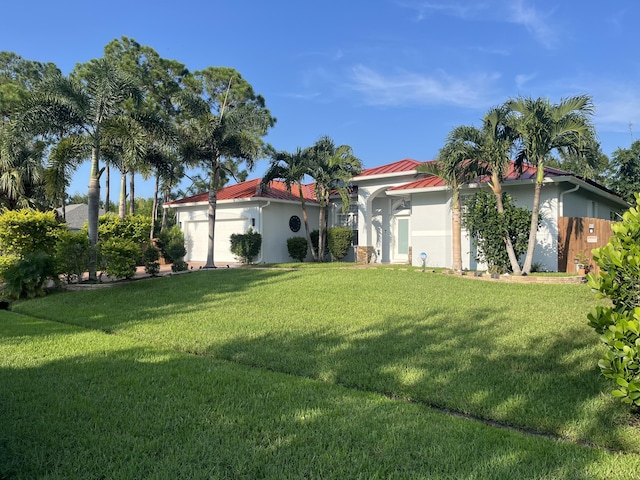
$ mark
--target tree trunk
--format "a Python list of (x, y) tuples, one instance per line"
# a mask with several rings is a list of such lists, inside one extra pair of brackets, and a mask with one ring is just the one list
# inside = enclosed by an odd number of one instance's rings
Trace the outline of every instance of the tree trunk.
[(217, 202), (217, 195), (220, 172), (219, 162), (217, 158), (212, 163), (212, 171), (210, 171), (210, 177), (208, 199), (208, 239), (207, 260), (204, 268), (215, 268), (214, 257), (214, 250), (215, 244), (214, 240), (215, 232), (216, 210)]
[(134, 192), (135, 186), (134, 172), (132, 170), (130, 173), (130, 182), (129, 195), (130, 199), (129, 210), (130, 215), (135, 215), (135, 196)]
[(542, 161), (538, 161), (537, 174), (535, 186), (532, 210), (532, 216), (527, 250), (522, 272), (524, 274), (529, 274), (531, 269), (534, 251), (537, 241), (537, 236), (541, 191), (544, 178), (544, 165)]
[(99, 176), (100, 178), (99, 165), (99, 160), (100, 150), (98, 141), (94, 141), (91, 158), (90, 176), (88, 188), (88, 233), (91, 249), (88, 268), (89, 268), (89, 280), (93, 281), (97, 280), (97, 254), (96, 247), (98, 240), (98, 219), (99, 213), (100, 191)]
[(154, 229), (156, 220), (158, 216), (157, 212), (158, 204), (158, 196), (159, 192), (160, 176), (156, 174), (156, 178), (154, 191), (152, 211), (152, 222), (150, 234), (150, 239), (154, 239)]
[[(161, 231), (164, 231), (167, 227), (167, 208), (163, 207), (162, 214)], [(169, 190), (165, 190), (163, 197), (164, 204), (165, 202), (166, 204), (169, 200)]]
[(461, 210), (458, 191), (454, 191), (452, 198), (452, 231), (453, 253), (453, 267), (454, 271), (458, 272), (462, 271), (461, 237)]
[(121, 175), (120, 187), (119, 210), (119, 217), (122, 222), (125, 218), (126, 214), (126, 172), (122, 172)]
[(302, 185), (301, 182), (298, 182), (299, 195), (301, 202), (303, 218), (304, 225), (305, 229), (305, 233), (309, 250), (314, 261), (318, 261), (317, 255), (313, 248), (308, 223), (308, 216), (306, 208), (306, 203), (304, 198)]
[[(520, 275), (521, 271), (518, 260), (513, 247), (510, 236), (508, 233), (508, 226), (505, 224), (505, 234), (503, 238), (512, 269), (513, 275)], [(504, 209), (502, 195), (502, 186), (497, 175), (493, 175), (490, 187), (495, 195), (496, 201), (497, 212), (501, 217), (504, 213)]]
[(105, 212), (109, 214), (110, 208), (110, 168), (109, 163), (106, 163), (105, 168), (105, 172), (106, 176), (105, 181)]

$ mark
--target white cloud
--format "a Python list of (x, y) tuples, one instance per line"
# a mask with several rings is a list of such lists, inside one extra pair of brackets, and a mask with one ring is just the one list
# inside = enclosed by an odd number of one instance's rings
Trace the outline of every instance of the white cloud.
[(523, 89), (527, 83), (533, 79), (538, 75), (535, 74), (519, 74), (515, 76), (515, 81), (517, 90), (519, 91)]
[(548, 15), (544, 16), (537, 11), (534, 7), (526, 5), (524, 0), (510, 0), (507, 4), (511, 14), (508, 20), (512, 23), (523, 25), (527, 30), (531, 32), (538, 42), (548, 48), (553, 47), (556, 41), (556, 35), (549, 24)]
[(353, 68), (351, 89), (361, 93), (366, 103), (372, 105), (397, 106), (426, 105), (449, 105), (474, 108), (485, 107), (491, 103), (493, 86), (499, 77), (499, 74), (479, 74), (471, 75), (466, 78), (457, 78), (442, 72), (429, 75), (425, 75), (409, 72), (403, 72), (392, 75), (380, 73), (362, 65), (358, 65)]

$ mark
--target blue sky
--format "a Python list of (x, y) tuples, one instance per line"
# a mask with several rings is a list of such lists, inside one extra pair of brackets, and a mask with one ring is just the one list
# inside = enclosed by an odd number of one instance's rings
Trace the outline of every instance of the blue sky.
[[(330, 135), (337, 144), (349, 144), (367, 168), (406, 158), (433, 160), (449, 132), (455, 125), (479, 125), (485, 110), (515, 96), (547, 97), (554, 101), (574, 94), (590, 94), (596, 106), (595, 124), (604, 153), (610, 155), (617, 147), (628, 148), (633, 140), (640, 138), (640, 60), (638, 56), (640, 3), (630, 0), (615, 1), (451, 0), (292, 1), (276, 0), (159, 1), (115, 0), (107, 2), (26, 0), (2, 6), (3, 27), (0, 31), (0, 49), (13, 51), (27, 59), (55, 62), (66, 74), (78, 63), (102, 56), (104, 45), (123, 34), (155, 49), (161, 56), (182, 61), (191, 71), (210, 66), (228, 66), (237, 69), (266, 99), (267, 105), (278, 122), (265, 139), (278, 149), (291, 150), (313, 144), (322, 135)], [(89, 172), (85, 165), (74, 178), (69, 193), (86, 193)], [(152, 196), (152, 186), (138, 181), (136, 195)], [(260, 176), (269, 162), (261, 160), (250, 178)]]

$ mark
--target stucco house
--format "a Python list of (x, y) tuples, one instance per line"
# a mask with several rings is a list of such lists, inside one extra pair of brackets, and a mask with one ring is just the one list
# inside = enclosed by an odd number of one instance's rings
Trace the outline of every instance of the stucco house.
[[(427, 255), (426, 265), (432, 267), (452, 267), (451, 191), (439, 178), (416, 173), (416, 166), (423, 163), (409, 158), (381, 166), (367, 169), (352, 179), (352, 200), (345, 213), (338, 195), (334, 197), (329, 214), (329, 224), (351, 227), (355, 232), (354, 252), (344, 260), (377, 263), (406, 263), (422, 266), (421, 252)], [(223, 188), (219, 193), (214, 255), (217, 262), (235, 261), (229, 249), (229, 236), (233, 233), (243, 233), (251, 227), (263, 235), (262, 253), (256, 263), (291, 262), (286, 247), (286, 239), (292, 236), (304, 236), (303, 226), (298, 230), (296, 218), (302, 218), (300, 202), (295, 192), (289, 193), (281, 182), (273, 182), (269, 191), (261, 191), (258, 179)], [(629, 206), (623, 199), (596, 183), (557, 169), (547, 168), (541, 198), (542, 225), (538, 233), (534, 262), (551, 271), (558, 270), (558, 225), (560, 217), (585, 217), (610, 220)], [(207, 193), (165, 204), (165, 208), (175, 208), (187, 245), (187, 261), (202, 261), (206, 259), (207, 235)], [(536, 171), (531, 166), (520, 173), (512, 167), (505, 179), (504, 190), (513, 197), (517, 205), (531, 208)], [(463, 231), (463, 269), (483, 268), (476, 263), (472, 239)], [(309, 213), (310, 229), (318, 228), (318, 204), (313, 199), (312, 185), (307, 185), (305, 191)], [(483, 187), (484, 178), (465, 186), (461, 192), (463, 198)]]
[[(273, 181), (267, 190), (260, 187), (260, 179), (254, 179), (226, 187), (218, 191), (214, 240), (214, 263), (228, 263), (237, 261), (230, 250), (230, 235), (237, 233), (246, 233), (250, 228), (262, 234), (262, 247), (258, 258), (253, 259), (255, 263), (279, 263), (291, 261), (287, 249), (286, 240), (293, 236), (305, 236), (301, 203), (295, 186), (290, 193), (283, 182)], [(175, 209), (178, 223), (184, 234), (187, 253), (184, 261), (206, 261), (208, 241), (208, 193), (198, 195), (166, 203), (163, 207)], [(310, 186), (304, 186), (304, 193), (308, 215), (309, 227), (312, 231), (318, 228), (318, 219), (319, 205)]]

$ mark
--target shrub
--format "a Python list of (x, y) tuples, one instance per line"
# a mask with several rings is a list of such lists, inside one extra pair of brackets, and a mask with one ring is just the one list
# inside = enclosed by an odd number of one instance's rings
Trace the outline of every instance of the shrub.
[(154, 276), (158, 274), (160, 270), (160, 262), (159, 264), (160, 253), (159, 249), (152, 245), (150, 245), (143, 251), (143, 260), (145, 271), (148, 274)]
[(126, 215), (123, 221), (116, 215), (109, 214), (99, 217), (98, 230), (98, 236), (101, 242), (114, 238), (126, 239), (131, 241), (140, 246), (149, 240), (149, 234), (151, 227), (151, 218), (139, 215)]
[(292, 237), (287, 239), (287, 247), (289, 256), (293, 259), (298, 261), (303, 262), (307, 255), (308, 244), (306, 238), (302, 237)]
[(343, 259), (348, 253), (353, 241), (353, 231), (347, 227), (334, 227), (328, 229), (327, 237), (328, 239), (328, 247), (332, 256), (338, 260)]
[(184, 271), (188, 270), (188, 264), (182, 260), (177, 260), (172, 263), (171, 268), (172, 272), (177, 272)]
[(43, 252), (37, 252), (33, 253), (29, 253), (7, 268), (4, 274), (4, 283), (3, 294), (13, 299), (24, 298), (32, 298), (45, 295), (45, 288), (49, 282), (59, 284), (58, 274), (56, 270), (56, 263), (54, 257)]
[[(465, 202), (465, 211), (463, 215), (463, 225), (468, 231), (477, 249), (477, 261), (486, 263), (489, 273), (504, 273), (512, 268), (510, 263), (503, 238), (506, 224), (516, 256), (519, 257), (526, 252), (531, 220), (531, 212), (525, 208), (516, 207), (509, 195), (503, 194), (504, 211), (501, 215), (497, 212), (495, 195), (485, 190), (480, 190)], [(543, 220), (540, 216), (539, 223)]]
[(251, 263), (253, 259), (259, 252), (261, 248), (261, 244), (262, 238), (260, 233), (254, 232), (251, 228), (244, 234), (232, 234), (230, 238), (231, 251), (242, 263), (247, 264)]
[(53, 252), (59, 234), (67, 229), (57, 221), (54, 212), (41, 212), (29, 209), (12, 211), (8, 210), (0, 213), (0, 255), (16, 255), (20, 257), (40, 251), (45, 252)]
[(160, 250), (162, 255), (166, 262), (173, 264), (182, 259), (186, 254), (186, 249), (184, 245), (184, 236), (178, 225), (160, 232), (158, 237), (158, 241), (157, 245)]
[(136, 270), (136, 265), (140, 250), (139, 246), (129, 239), (112, 238), (100, 243), (100, 256), (104, 271), (108, 275), (117, 278), (132, 278)]
[(0, 255), (0, 281), (4, 280), (5, 273), (8, 269), (14, 265), (19, 261), (20, 257), (16, 255)]
[(600, 274), (589, 273), (587, 277), (589, 286), (596, 291), (599, 298), (609, 298), (613, 305), (595, 307), (588, 315), (589, 324), (600, 335), (603, 342), (609, 350), (598, 364), (604, 376), (613, 380), (618, 388), (612, 391), (612, 395), (636, 408), (640, 407), (640, 210), (640, 195), (636, 194), (636, 205), (623, 214), (622, 221), (612, 225), (613, 236), (605, 247), (592, 250), (593, 258), (600, 268)]
[(88, 270), (91, 248), (88, 236), (82, 232), (73, 233), (68, 231), (60, 233), (55, 249), (55, 255), (58, 271), (64, 276), (68, 284), (75, 278), (78, 283), (81, 280), (84, 272)]

